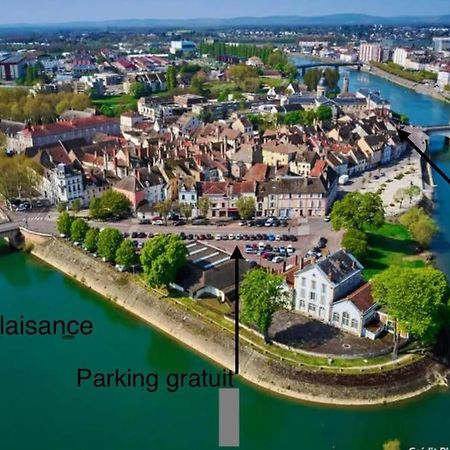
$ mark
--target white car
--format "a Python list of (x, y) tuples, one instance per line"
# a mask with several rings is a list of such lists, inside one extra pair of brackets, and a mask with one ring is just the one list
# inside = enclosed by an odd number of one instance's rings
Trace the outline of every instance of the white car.
[(275, 256), (272, 260), (273, 263), (281, 263), (283, 260), (284, 259), (280, 256)]
[(221, 235), (220, 234), (216, 234), (215, 239), (216, 240), (221, 240)]
[(153, 220), (152, 223), (152, 225), (164, 225), (164, 221), (161, 219), (156, 219), (158, 220)]
[(323, 220), (326, 222), (330, 222), (331, 219), (330, 216), (325, 216)]
[(234, 240), (235, 239), (234, 234), (229, 234), (228, 237), (229, 240)]
[(276, 241), (281, 241), (281, 237), (278, 233), (275, 238)]
[(264, 249), (265, 247), (265, 243), (263, 242), (259, 242), (258, 247), (260, 249)]
[(239, 224), (239, 226), (245, 226), (246, 224), (246, 222), (244, 221), (240, 221)]
[(116, 264), (116, 267), (115, 265), (116, 270), (120, 272), (124, 272), (126, 271), (126, 267), (123, 265)]
[(296, 251), (295, 250), (291, 244), (290, 243), (287, 247), (287, 250), (288, 254), (292, 254)]

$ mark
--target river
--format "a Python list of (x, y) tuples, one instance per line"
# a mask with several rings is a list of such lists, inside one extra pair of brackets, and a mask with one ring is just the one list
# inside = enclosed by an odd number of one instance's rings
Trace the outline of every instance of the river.
[[(25, 254), (15, 253), (0, 257), (0, 313), (10, 317), (25, 316), (36, 319), (88, 319), (94, 322), (94, 335), (67, 340), (53, 337), (3, 337), (0, 348), (1, 369), (0, 374), (0, 430), (1, 448), (7, 450), (182, 450), (186, 449), (207, 450), (217, 448), (218, 392), (214, 389), (183, 390), (172, 394), (160, 388), (155, 394), (139, 389), (76, 388), (76, 370), (85, 367), (97, 371), (128, 370), (165, 373), (174, 372), (221, 371), (209, 362), (108, 303), (76, 282)], [(403, 450), (413, 446), (450, 446), (450, 392), (440, 390), (404, 403), (374, 408), (337, 408), (304, 404), (272, 395), (242, 382), (239, 386), (241, 393), (241, 448), (245, 450), (305, 449), (381, 450), (384, 441), (395, 438), (401, 439)], [(424, 124), (448, 123), (450, 116), (450, 106), (367, 74), (350, 71), (350, 90), (364, 86), (381, 91), (384, 97), (389, 98), (395, 110), (407, 114), (413, 123)], [(438, 185), (438, 207), (436, 213), (441, 232), (434, 245), (440, 267), (450, 276), (450, 226), (446, 220), (450, 207), (450, 188), (436, 177)], [(435, 156), (445, 170), (450, 171), (449, 153), (439, 152)], [(433, 139), (433, 148), (439, 150), (442, 146), (442, 139)]]

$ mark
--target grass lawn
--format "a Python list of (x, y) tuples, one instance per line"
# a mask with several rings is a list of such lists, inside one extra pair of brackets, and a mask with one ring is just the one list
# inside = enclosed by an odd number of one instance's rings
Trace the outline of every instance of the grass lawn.
[(260, 76), (260, 80), (263, 85), (266, 85), (272, 87), (288, 86), (288, 80), (279, 78), (261, 77)]
[(137, 110), (137, 100), (132, 96), (123, 94), (125, 95), (119, 95), (109, 96), (99, 99), (91, 101), (98, 109), (108, 109), (112, 112), (109, 115), (119, 116), (123, 112), (130, 110)]
[(424, 267), (425, 263), (415, 251), (416, 244), (411, 238), (409, 232), (406, 228), (399, 224), (386, 223), (379, 230), (367, 232), (369, 248), (368, 255), (365, 262), (364, 278), (368, 280), (381, 271), (393, 265), (398, 265), (406, 267)]

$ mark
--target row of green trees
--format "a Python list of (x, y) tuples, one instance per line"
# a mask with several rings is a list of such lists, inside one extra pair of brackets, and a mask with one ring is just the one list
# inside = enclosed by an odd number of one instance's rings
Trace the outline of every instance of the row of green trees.
[(416, 82), (420, 82), (424, 80), (430, 80), (437, 81), (437, 73), (432, 72), (424, 70), (417, 70), (419, 71), (405, 69), (401, 66), (391, 61), (386, 63), (380, 62), (376, 62), (372, 61), (371, 63), (372, 65), (394, 75)]
[(18, 121), (30, 121), (34, 124), (46, 123), (54, 121), (67, 109), (83, 110), (91, 106), (91, 100), (88, 95), (68, 92), (62, 92), (54, 94), (40, 94), (33, 96), (28, 94), (28, 91), (23, 89), (0, 89), (0, 117)]
[(139, 258), (131, 240), (127, 239), (115, 228), (106, 228), (100, 231), (96, 228), (91, 228), (85, 219), (72, 217), (68, 212), (63, 212), (58, 216), (57, 227), (61, 234), (82, 245), (89, 252), (96, 253), (107, 262), (114, 262), (128, 270), (140, 261), (148, 284), (153, 287), (167, 286), (175, 280), (178, 270), (186, 263), (188, 252), (187, 247), (178, 236), (171, 234), (159, 235), (146, 241)]

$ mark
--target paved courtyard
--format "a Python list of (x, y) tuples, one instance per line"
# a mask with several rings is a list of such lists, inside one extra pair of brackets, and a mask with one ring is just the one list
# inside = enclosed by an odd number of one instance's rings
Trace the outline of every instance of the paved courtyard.
[(384, 351), (388, 353), (392, 347), (392, 335), (387, 333), (383, 336), (373, 341), (366, 338), (362, 338), (346, 333), (334, 327), (312, 319), (295, 312), (282, 310), (276, 313), (269, 331), (269, 334), (272, 339), (278, 342), (305, 350), (318, 353), (340, 356), (344, 355), (366, 357), (379, 353)]
[(415, 185), (422, 189), (422, 184), (420, 162), (420, 157), (415, 151), (399, 161), (395, 161), (392, 165), (386, 166), (364, 173), (357, 177), (351, 178), (349, 184), (339, 189), (344, 192), (377, 192), (381, 187), (382, 191), (381, 196), (387, 216), (393, 216), (405, 211), (421, 198), (421, 194), (412, 200), (406, 195), (400, 207), (400, 202), (396, 201), (396, 194), (402, 189), (406, 189), (413, 185)]

